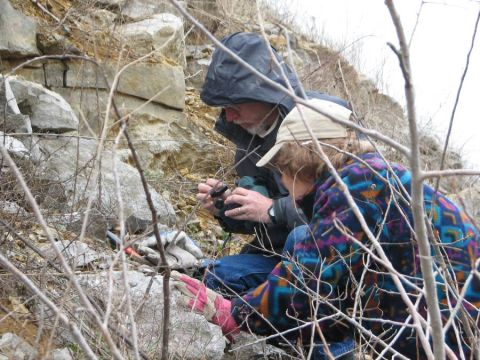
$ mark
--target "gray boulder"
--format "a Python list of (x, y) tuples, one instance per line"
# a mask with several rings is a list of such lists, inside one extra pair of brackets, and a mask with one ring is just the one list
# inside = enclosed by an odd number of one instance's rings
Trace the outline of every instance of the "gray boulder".
[(173, 60), (183, 67), (186, 66), (183, 22), (180, 18), (172, 14), (166, 13), (156, 14), (147, 19), (132, 23), (125, 24), (118, 29), (124, 40), (126, 46), (139, 56), (145, 55), (153, 51), (156, 51), (153, 57), (161, 60), (163, 56)]
[(107, 255), (98, 253), (87, 245), (86, 243), (78, 241), (57, 241), (53, 244), (46, 244), (40, 248), (47, 257), (49, 259), (60, 264), (60, 261), (57, 257), (54, 247), (61, 252), (73, 270), (84, 267), (94, 262), (101, 261), (105, 263), (109, 263), (110, 259)]
[(198, 90), (202, 88), (207, 71), (211, 61), (211, 56), (215, 48), (211, 45), (186, 45), (186, 56), (187, 62), (186, 75), (186, 82), (187, 86), (191, 86)]
[[(153, 14), (163, 13), (167, 12), (175, 14), (179, 14), (178, 10), (167, 0), (127, 0), (122, 8), (122, 15), (133, 20), (142, 20), (149, 17)], [(185, 7), (185, 1), (178, 1), (182, 7)]]
[(0, 200), (0, 214), (6, 214), (18, 216), (23, 217), (27, 216), (27, 212), (15, 202), (7, 201)]
[[(127, 68), (120, 77), (117, 87), (118, 92), (169, 106), (173, 108), (183, 110), (185, 106), (184, 96), (185, 92), (185, 82), (182, 67), (156, 63), (137, 63)], [(69, 62), (66, 81), (66, 87), (79, 88), (95, 88), (106, 89), (108, 88), (98, 68), (91, 63)], [(112, 64), (107, 64), (103, 67), (110, 85), (112, 84), (114, 76), (116, 72), (116, 66)]]
[[(95, 156), (97, 149), (97, 142), (93, 140), (70, 138), (43, 138), (38, 143), (46, 159), (42, 163), (43, 169), (38, 177), (42, 180), (52, 183), (51, 187), (38, 196), (43, 196), (42, 207), (46, 209), (55, 209), (61, 213), (66, 213), (83, 209), (92, 195), (95, 208), (108, 217), (118, 216), (119, 204), (115, 183), (113, 163), (113, 153), (109, 151), (103, 151), (101, 159), (100, 182), (95, 180), (93, 175), (98, 165)], [(145, 229), (151, 222), (152, 217), (146, 199), (138, 172), (134, 167), (117, 160), (116, 164), (120, 190), (124, 207), (124, 217), (133, 231), (139, 231)], [(150, 188), (151, 197), (161, 223), (170, 223), (176, 218), (172, 205), (158, 194), (154, 189)]]
[(32, 131), (31, 122), (29, 116), (21, 114), (15, 95), (12, 90), (11, 83), (14, 78), (6, 78), (0, 75), (0, 106), (4, 109), (0, 113), (0, 124), (3, 130), (7, 132), (26, 132), (31, 133)]
[(57, 33), (46, 32), (42, 32), (37, 35), (38, 46), (42, 53), (48, 55), (55, 55), (70, 54), (81, 55), (81, 51), (74, 45), (73, 45), (69, 39), (62, 35)]
[[(161, 63), (138, 63), (129, 67), (120, 77), (117, 87), (117, 94), (129, 95), (180, 110), (185, 109), (185, 81), (182, 67)], [(112, 83), (117, 69), (116, 64), (110, 63), (104, 64), (101, 71), (93, 64), (89, 62), (69, 61), (63, 64), (58, 62), (48, 62), (42, 67), (20, 69), (17, 74), (27, 80), (43, 84), (52, 88), (72, 88), (81, 90), (90, 89), (107, 90)], [(104, 82), (103, 71), (107, 77), (108, 85)]]
[(96, 0), (95, 2), (95, 6), (96, 5), (108, 7), (122, 7), (125, 3), (128, 0)]
[[(22, 142), (12, 137), (7, 135), (0, 131), (0, 142), (6, 149), (11, 156), (18, 158), (30, 158), (30, 152)], [(0, 160), (3, 158), (0, 152)]]
[[(222, 359), (225, 347), (225, 341), (219, 328), (207, 322), (204, 317), (186, 310), (178, 304), (179, 293), (171, 286), (170, 337), (170, 342), (169, 346), (171, 358), (188, 359)], [(127, 271), (126, 276), (126, 282), (130, 285), (129, 293), (134, 311), (140, 310), (136, 312), (135, 319), (140, 349), (152, 358), (157, 358), (161, 353), (163, 313), (163, 277), (159, 275), (152, 277), (136, 271)], [(112, 276), (113, 282), (113, 292), (111, 302), (118, 321), (127, 328), (131, 327), (127, 311), (124, 305), (126, 289), (123, 285), (123, 277), (121, 272), (113, 272)], [(100, 303), (107, 303), (109, 274), (104, 272), (96, 274), (79, 276), (82, 286)], [(151, 278), (153, 282), (148, 296), (146, 290)]]
[(18, 58), (30, 56), (35, 56), (39, 55), (39, 51), (36, 45), (36, 35), (37, 25), (35, 21), (19, 12), (13, 8), (8, 0), (0, 0), (0, 57), (5, 58)]
[(68, 348), (64, 348), (62, 349), (56, 349), (51, 352), (50, 355), (45, 358), (45, 360), (73, 360), (73, 358), (71, 354), (71, 352)]
[(281, 349), (268, 344), (265, 339), (265, 338), (244, 332), (242, 332), (235, 336), (235, 342), (229, 352), (229, 357), (225, 356), (225, 360), (233, 357), (236, 360), (265, 359), (291, 359), (292, 357), (287, 355), (287, 353)]
[(0, 113), (0, 128), (5, 130), (7, 132), (29, 132), (28, 128), (25, 125), (26, 123), (30, 123), (30, 119), (28, 115), (18, 114), (12, 114), (7, 111)]
[[(146, 101), (133, 96), (118, 94), (115, 97), (117, 107), (118, 107), (122, 116), (129, 115), (129, 130), (134, 132), (135, 138), (142, 139), (155, 140), (160, 143), (166, 142), (163, 140), (178, 137), (180, 140), (181, 136), (176, 136), (175, 131), (186, 124), (185, 113), (177, 109), (173, 109), (158, 103), (151, 102), (146, 104)], [(75, 111), (80, 117), (80, 111), (88, 123), (88, 128), (83, 122), (80, 126), (80, 133), (86, 135), (91, 135), (90, 130), (96, 135), (100, 134), (105, 115), (105, 110), (107, 106), (108, 94), (106, 90), (96, 90), (91, 88), (85, 89), (55, 87), (53, 90), (59, 93), (71, 104)], [(145, 127), (145, 131), (137, 136), (137, 127)]]
[(29, 344), (25, 340), (13, 333), (5, 333), (0, 339), (0, 356), (3, 355), (10, 359), (20, 360), (33, 359), (37, 357), (37, 351)]
[[(58, 94), (45, 88), (41, 85), (15, 77), (8, 77), (9, 83), (19, 109), (23, 116), (15, 120), (18, 121), (18, 126), (15, 130), (20, 130), (26, 125), (21, 123), (21, 119), (25, 120), (24, 116), (28, 114), (31, 124), (31, 128), (35, 131), (61, 133), (78, 129), (78, 120), (70, 105)], [(5, 99), (5, 86), (0, 86), (0, 99)]]

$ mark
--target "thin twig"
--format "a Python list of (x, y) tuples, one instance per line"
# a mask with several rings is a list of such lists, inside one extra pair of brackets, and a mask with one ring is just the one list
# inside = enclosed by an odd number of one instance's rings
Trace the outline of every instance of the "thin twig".
[[(440, 163), (440, 170), (444, 170), (446, 156), (449, 142), (453, 126), (453, 124), (460, 97), (463, 87), (464, 82), (469, 68), (470, 60), (473, 50), (475, 44), (475, 40), (477, 33), (478, 27), (480, 20), (480, 8), (476, 20), (473, 33), (469, 50), (467, 56), (464, 70), (461, 77), (459, 86), (457, 92), (449, 123), (449, 125)], [(436, 184), (435, 189), (438, 190), (440, 185), (440, 178), (438, 178)]]
[(58, 315), (59, 319), (64, 325), (70, 329), (78, 344), (85, 354), (89, 359), (97, 359), (97, 357), (92, 350), (83, 336), (81, 332), (75, 324), (74, 322), (70, 321), (68, 317), (60, 311), (54, 303), (40, 290), (37, 287), (33, 282), (18, 269), (0, 252), (0, 265), (15, 276), (33, 292), (46, 305), (56, 314)]
[[(411, 205), (414, 224), (418, 245), (421, 269), (424, 280), (425, 290), (425, 296), (430, 322), (433, 345), (433, 354), (428, 342), (422, 341), (422, 344), (428, 358), (434, 358), (438, 360), (444, 360), (446, 355), (443, 336), (441, 316), (439, 304), (437, 300), (437, 289), (435, 283), (435, 277), (433, 271), (433, 264), (425, 220), (424, 197), (424, 188), (422, 178), (421, 158), (419, 138), (417, 126), (415, 99), (410, 62), (410, 55), (402, 24), (392, 0), (385, 0), (385, 3), (390, 13), (397, 35), (401, 49), (397, 54), (402, 71), (405, 83), (405, 92), (411, 143), (411, 156), (409, 160), (412, 174), (411, 193), (412, 200)], [(422, 336), (419, 340), (423, 340)]]

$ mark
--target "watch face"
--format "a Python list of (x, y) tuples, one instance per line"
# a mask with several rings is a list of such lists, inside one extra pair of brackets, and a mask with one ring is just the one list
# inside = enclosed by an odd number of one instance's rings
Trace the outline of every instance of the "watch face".
[(270, 217), (275, 217), (274, 210), (273, 206), (272, 206), (268, 209), (268, 213)]

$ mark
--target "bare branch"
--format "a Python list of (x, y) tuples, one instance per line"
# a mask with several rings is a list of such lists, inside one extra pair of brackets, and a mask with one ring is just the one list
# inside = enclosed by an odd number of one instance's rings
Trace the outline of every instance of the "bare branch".
[(425, 180), (429, 178), (443, 177), (462, 176), (480, 176), (480, 171), (476, 170), (462, 169), (453, 169), (451, 170), (445, 170), (429, 171), (423, 172), (421, 179)]
[(34, 293), (46, 305), (56, 314), (61, 322), (72, 331), (72, 334), (78, 342), (79, 345), (85, 353), (89, 359), (97, 359), (97, 357), (92, 350), (83, 336), (81, 332), (75, 324), (74, 322), (70, 321), (68, 317), (60, 311), (54, 303), (40, 290), (37, 287), (32, 281), (19, 270), (0, 252), (0, 263), (4, 269), (12, 273)]
[[(429, 343), (422, 341), (422, 344), (426, 353), (429, 358), (435, 357), (435, 359), (441, 360), (445, 359), (445, 346), (443, 338), (442, 324), (439, 304), (437, 300), (437, 292), (433, 270), (433, 263), (425, 220), (424, 197), (421, 164), (421, 157), (416, 115), (414, 87), (412, 82), (409, 51), (401, 21), (393, 4), (393, 0), (384, 0), (389, 11), (396, 30), (400, 46), (400, 53), (398, 54), (405, 83), (405, 93), (407, 104), (407, 109), (411, 143), (411, 156), (409, 160), (412, 174), (412, 201), (411, 205), (420, 258), (420, 263), (425, 285), (425, 296), (427, 304), (427, 308), (430, 319), (433, 344), (433, 354), (432, 354)], [(424, 340), (421, 336), (420, 340)]]
[[(457, 107), (458, 105), (464, 82), (469, 68), (470, 60), (474, 46), (477, 33), (478, 27), (480, 20), (480, 8), (476, 20), (473, 33), (469, 50), (467, 55), (465, 67), (461, 77), (459, 86), (457, 91), (455, 100), (450, 119), (447, 133), (440, 163), (440, 170), (444, 169), (446, 155), (450, 138)], [(436, 184), (436, 189), (438, 189), (440, 182), (440, 178), (438, 178)]]

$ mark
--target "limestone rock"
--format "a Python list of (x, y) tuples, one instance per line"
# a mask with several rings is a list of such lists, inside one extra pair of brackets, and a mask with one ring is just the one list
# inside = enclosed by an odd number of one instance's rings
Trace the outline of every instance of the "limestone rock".
[[(167, 0), (126, 0), (125, 4), (122, 9), (122, 16), (130, 18), (134, 20), (142, 20), (149, 17), (153, 14), (163, 13), (167, 12), (175, 14), (179, 14), (178, 10)], [(178, 1), (181, 6), (185, 8), (185, 1)]]
[(37, 23), (32, 19), (25, 16), (13, 8), (8, 0), (0, 0), (0, 57), (5, 58), (16, 58), (39, 55), (39, 51), (36, 45), (36, 35)]
[(73, 358), (69, 349), (68, 348), (65, 348), (61, 349), (56, 349), (51, 352), (49, 356), (44, 359), (46, 360), (73, 360)]
[(82, 24), (83, 26), (87, 25), (90, 31), (104, 31), (108, 29), (114, 23), (116, 16), (113, 12), (105, 9), (92, 9), (85, 14), (82, 18)]
[(48, 55), (54, 55), (71, 54), (80, 55), (82, 52), (65, 37), (57, 33), (42, 32), (37, 35), (38, 46), (42, 53)]
[(21, 217), (25, 217), (27, 214), (27, 212), (15, 202), (7, 201), (0, 201), (0, 214), (4, 214), (17, 215)]
[[(185, 83), (182, 67), (156, 63), (137, 63), (127, 68), (120, 77), (117, 87), (118, 92), (169, 106), (173, 108), (182, 110), (185, 106), (184, 96), (185, 90)], [(66, 86), (76, 88), (97, 88), (106, 89), (107, 87), (100, 72), (93, 64), (89, 63), (71, 62), (67, 73)], [(116, 68), (113, 64), (106, 64), (104, 67), (110, 86), (112, 84)]]
[[(0, 141), (2, 144), (10, 154), (12, 156), (19, 158), (29, 158), (30, 154), (30, 152), (21, 141), (17, 140), (17, 139), (7, 135), (2, 132), (0, 132)], [(2, 155), (0, 153), (0, 160), (2, 159)]]
[[(196, 128), (189, 125), (184, 112), (156, 103), (147, 103), (143, 100), (132, 96), (118, 94), (115, 99), (122, 116), (129, 115), (129, 131), (133, 138), (143, 168), (156, 169), (164, 163), (166, 157), (173, 152), (179, 153), (183, 144), (190, 144), (194, 148), (190, 151), (178, 155), (189, 159), (193, 162), (199, 159), (214, 158), (211, 147), (204, 152), (200, 146), (196, 146), (194, 142), (209, 143), (208, 139), (204, 135), (201, 139), (197, 138), (203, 135)], [(70, 103), (80, 116), (80, 112), (88, 123), (88, 128), (82, 122), (80, 129), (81, 134), (89, 136), (98, 136), (105, 118), (105, 112), (108, 96), (105, 90), (61, 88), (53, 88), (58, 92)], [(120, 160), (128, 163), (132, 162), (130, 150), (119, 151)], [(126, 144), (120, 144), (125, 148)], [(113, 113), (110, 119), (114, 118)]]
[(77, 241), (58, 241), (53, 245), (50, 243), (40, 248), (46, 256), (51, 260), (59, 262), (53, 247), (55, 246), (62, 254), (73, 270), (74, 269), (81, 268), (92, 263), (92, 262), (103, 259), (108, 261), (105, 254), (101, 254), (93, 250), (85, 243)]
[(30, 119), (28, 115), (18, 114), (12, 114), (8, 112), (0, 114), (0, 127), (7, 132), (28, 132), (28, 129), (25, 127), (25, 123), (30, 123)]
[[(38, 84), (15, 77), (10, 77), (9, 82), (17, 103), (19, 109), (23, 115), (28, 115), (31, 122), (32, 129), (36, 131), (61, 133), (78, 129), (78, 120), (71, 107), (59, 94), (49, 90)], [(0, 99), (2, 95), (3, 88), (0, 88)]]
[(187, 45), (186, 48), (187, 66), (186, 71), (187, 75), (186, 78), (186, 82), (187, 86), (193, 87), (199, 90), (202, 88), (207, 71), (211, 60), (211, 56), (214, 50), (213, 45)]
[(183, 71), (181, 67), (176, 67), (164, 64), (136, 64), (125, 71), (121, 77), (118, 86), (118, 91), (148, 100), (152, 99), (153, 101), (161, 103), (177, 109), (184, 109), (185, 105), (184, 95), (185, 93), (185, 84)]
[[(187, 0), (188, 8), (188, 12), (211, 32), (215, 34), (226, 14), (227, 19), (230, 15), (221, 12), (226, 8), (235, 9), (235, 5), (242, 4), (239, 2), (233, 2), (228, 5), (222, 4), (215, 0)], [(208, 41), (204, 33), (195, 27), (191, 30), (195, 33), (195, 35)], [(191, 23), (187, 22), (186, 28), (190, 27)], [(247, 7), (249, 6), (239, 5), (242, 7)], [(253, 5), (250, 9), (255, 9)], [(213, 17), (212, 14), (216, 14)]]
[[(219, 327), (208, 323), (204, 317), (187, 310), (179, 305), (179, 293), (171, 286), (170, 335), (170, 342), (169, 346), (171, 358), (192, 359), (222, 359), (225, 343)], [(157, 358), (161, 352), (161, 347), (163, 315), (163, 278), (158, 275), (153, 278), (152, 287), (140, 311), (136, 313), (135, 320), (137, 328), (140, 349), (152, 358)], [(107, 272), (89, 275), (80, 275), (79, 279), (84, 288), (101, 303), (107, 303), (108, 276)], [(123, 285), (122, 272), (113, 272), (113, 286), (112, 303), (117, 315), (117, 319), (126, 327), (131, 327), (126, 309), (123, 305), (126, 290)], [(139, 309), (151, 277), (136, 271), (127, 271), (126, 280), (130, 287), (129, 291), (134, 309)]]
[(127, 0), (97, 0), (96, 3), (97, 4), (102, 6), (113, 7), (120, 7), (124, 6), (124, 5)]
[[(109, 151), (104, 151), (101, 162), (100, 185), (93, 175), (97, 166), (95, 159), (97, 147), (97, 142), (93, 140), (70, 138), (62, 138), (58, 139), (46, 138), (38, 141), (39, 145), (46, 157), (42, 164), (43, 170), (39, 177), (43, 180), (49, 181), (58, 186), (47, 189), (47, 193), (40, 194), (45, 197), (41, 205), (45, 209), (55, 209), (61, 213), (77, 211), (86, 205), (90, 196), (94, 198), (94, 207), (107, 216), (118, 216), (119, 205), (113, 166), (113, 153)], [(117, 172), (124, 209), (124, 218), (141, 230), (151, 223), (151, 213), (148, 206), (138, 172), (135, 168), (116, 159)], [(158, 194), (154, 189), (150, 188), (151, 197), (161, 223), (166, 224), (174, 220), (175, 214), (172, 205)]]
[(36, 358), (38, 352), (34, 348), (23, 339), (15, 334), (11, 333), (5, 333), (0, 339), (0, 354), (7, 356), (8, 359), (24, 360), (29, 359)]
[[(235, 337), (235, 342), (232, 348), (229, 352), (234, 356), (235, 360), (264, 359), (286, 359), (292, 357), (287, 355), (285, 351), (271, 345), (267, 344), (265, 340), (258, 336), (244, 332), (242, 332)], [(241, 349), (236, 352), (235, 348)]]
[(32, 131), (31, 122), (29, 116), (21, 114), (15, 95), (13, 92), (11, 85), (12, 78), (5, 78), (0, 75), (0, 104), (3, 109), (0, 113), (0, 124), (5, 132), (20, 132), (31, 133)]
[[(164, 151), (175, 150), (179, 148), (178, 141), (174, 139), (179, 137), (178, 130), (184, 127), (186, 122), (184, 113), (153, 102), (147, 104), (142, 100), (135, 97), (118, 94), (115, 99), (119, 110), (123, 116), (129, 115), (129, 130), (135, 139), (135, 143), (143, 164), (147, 166), (152, 157)], [(85, 125), (80, 127), (81, 134), (88, 135), (93, 135), (97, 136), (100, 132), (104, 120), (108, 96), (107, 92), (103, 90), (62, 88), (54, 89), (62, 94), (85, 118), (88, 122), (88, 129)], [(128, 162), (130, 155), (129, 149), (126, 156), (122, 156), (122, 161)], [(115, 118), (113, 113), (110, 118)]]
[[(139, 63), (131, 66), (120, 76), (120, 80), (117, 86), (117, 93), (129, 95), (180, 110), (185, 109), (185, 81), (182, 67), (159, 63)], [(93, 64), (89, 62), (69, 61), (64, 63), (56, 62), (47, 62), (43, 67), (24, 68), (16, 72), (25, 79), (53, 88), (97, 89), (106, 90), (112, 84), (116, 71), (116, 64), (108, 63), (102, 66), (108, 81), (108, 85), (105, 83), (102, 72)]]
[(132, 23), (126, 24), (120, 27), (119, 31), (124, 40), (125, 44), (137, 55), (142, 56), (156, 50), (154, 57), (160, 59), (165, 56), (175, 61), (184, 68), (186, 65), (183, 23), (180, 18), (172, 14), (166, 13), (156, 14), (147, 19)]
[(86, 211), (79, 211), (71, 213), (56, 214), (52, 214), (48, 211), (44, 211), (43, 215), (47, 223), (56, 224), (57, 226), (61, 226), (67, 230), (79, 234), (84, 231), (85, 236), (98, 239), (104, 241), (106, 237), (106, 231), (116, 223), (115, 217), (103, 213), (97, 209), (94, 208), (89, 210), (87, 222), (88, 223), (84, 224), (86, 215), (87, 215)]

